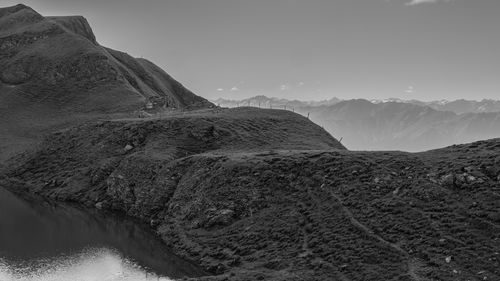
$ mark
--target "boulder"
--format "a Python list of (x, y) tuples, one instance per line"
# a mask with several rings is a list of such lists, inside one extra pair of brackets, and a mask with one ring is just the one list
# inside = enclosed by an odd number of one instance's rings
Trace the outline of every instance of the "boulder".
[(455, 179), (455, 175), (451, 173), (446, 175), (445, 175), (441, 177), (440, 182), (442, 186), (447, 187), (453, 187), (454, 185)]
[(225, 225), (229, 225), (232, 221), (234, 217), (235, 213), (233, 210), (227, 209), (222, 209), (220, 210), (210, 210), (207, 219), (208, 219), (206, 223), (205, 222), (205, 227), (210, 227), (218, 225), (225, 226)]

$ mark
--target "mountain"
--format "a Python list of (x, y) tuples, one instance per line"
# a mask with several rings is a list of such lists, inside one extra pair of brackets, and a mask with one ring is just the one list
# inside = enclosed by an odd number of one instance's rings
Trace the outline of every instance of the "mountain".
[[(107, 211), (124, 213), (148, 224), (177, 254), (199, 265), (212, 275), (189, 280), (221, 281), (226, 280), (308, 280), (500, 280), (500, 263), (498, 253), (500, 246), (500, 138), (420, 153), (348, 151), (322, 129), (305, 118), (290, 111), (244, 107), (240, 108), (181, 113), (162, 119), (123, 119), (87, 123), (51, 134), (37, 149), (11, 160), (0, 179), (0, 184), (19, 194), (38, 194), (50, 199), (73, 202)], [(355, 101), (362, 107), (371, 107), (371, 102)]]
[(231, 100), (219, 98), (211, 101), (215, 104), (222, 107), (228, 107), (249, 106), (265, 108), (280, 108), (282, 109), (286, 107), (290, 109), (295, 108), (312, 106), (331, 105), (337, 103), (341, 101), (340, 99), (334, 98), (328, 100), (318, 101), (304, 101), (294, 100), (282, 99), (260, 95), (261, 96), (257, 96), (240, 100)]
[[(358, 150), (387, 150), (420, 151), (438, 148), (455, 144), (464, 143), (486, 139), (500, 137), (500, 111), (488, 112), (495, 109), (495, 104), (499, 101), (485, 100), (477, 103), (472, 101), (436, 102), (428, 103), (416, 101), (404, 101), (399, 99), (377, 100), (368, 101), (363, 99), (342, 101), (337, 99), (315, 103), (263, 97), (254, 97), (242, 101), (216, 100), (217, 105), (232, 107), (244, 105), (258, 106), (260, 101), (261, 107), (268, 107), (270, 103), (275, 107), (294, 111), (310, 118), (314, 122), (322, 126), (333, 135), (342, 139), (343, 144), (349, 149)], [(458, 105), (462, 105), (462, 110), (464, 104), (469, 104), (468, 112), (458, 114), (449, 109), (454, 108), (456, 112), (461, 112)], [(481, 105), (485, 112), (479, 112), (472, 104)]]
[(500, 112), (484, 113), (474, 113), (458, 114), (448, 111), (439, 111), (426, 106), (422, 106), (406, 103), (389, 102), (375, 104), (365, 100), (349, 100), (325, 107), (308, 108), (311, 120), (323, 126), (328, 131), (343, 139), (343, 143), (350, 149), (359, 150), (389, 150), (420, 151), (485, 139), (500, 137)]
[(443, 111), (449, 111), (453, 112), (457, 114), (470, 113), (481, 113), (496, 112), (500, 112), (500, 101), (498, 100), (484, 99), (480, 101), (460, 99), (460, 100), (449, 101), (447, 100), (433, 101), (427, 102), (415, 100), (407, 100), (392, 98), (393, 99), (377, 100), (371, 100), (372, 103), (382, 103), (391, 102), (406, 103), (424, 106), (428, 106), (436, 110)]
[[(456, 136), (486, 137), (498, 131), (498, 113), (476, 113), (458, 114), (409, 103), (330, 100), (319, 104), (291, 102), (260, 97), (239, 108), (216, 108), (209, 102), (191, 93), (151, 63), (99, 46), (87, 22), (80, 17), (44, 17), (25, 6), (20, 5), (0, 10), (1, 113), (0, 144), (9, 148), (24, 149), (39, 137), (42, 141), (8, 159), (0, 169), (0, 186), (22, 196), (52, 201), (63, 201), (98, 210), (104, 214), (116, 213), (133, 217), (155, 233), (179, 256), (203, 268), (207, 276), (188, 278), (201, 281), (244, 280), (308, 281), (319, 280), (500, 280), (500, 139), (491, 139), (418, 153), (395, 151), (350, 151), (329, 133), (311, 120), (325, 120), (334, 135), (344, 134), (346, 144), (366, 141), (381, 146), (402, 147), (429, 140), (424, 145), (435, 145), (443, 138), (448, 142)], [(130, 113), (144, 108), (146, 101), (154, 106), (196, 109), (187, 111), (161, 110), (162, 116), (142, 118)], [(260, 109), (252, 102), (269, 103), (274, 109)]]
[(500, 112), (500, 101), (496, 100), (484, 99), (480, 101), (463, 100), (447, 101), (441, 101), (429, 102), (425, 104), (437, 110), (446, 111), (450, 111), (454, 112), (458, 114), (467, 113), (477, 113), (496, 112)]
[(0, 160), (11, 148), (24, 143), (30, 143), (49, 128), (53, 128), (82, 119), (94, 118), (99, 115), (133, 111), (143, 108), (147, 102), (152, 101), (155, 105), (173, 108), (204, 108), (213, 106), (210, 102), (192, 93), (157, 66), (144, 59), (136, 59), (124, 53), (100, 46), (87, 20), (80, 16), (58, 17), (44, 17), (29, 7), (22, 5), (0, 9), (0, 119), (0, 133), (4, 147), (0, 147)]
[(15, 99), (19, 95), (26, 99), (32, 99), (58, 108), (85, 112), (90, 111), (108, 111), (139, 107), (151, 98), (162, 98), (171, 107), (208, 107), (210, 103), (192, 93), (154, 64), (144, 59), (136, 59), (124, 53), (100, 46), (97, 41), (86, 19), (80, 16), (58, 17), (44, 17), (24, 5), (0, 9), (1, 66), (0, 81), (6, 95)]
[[(500, 112), (500, 100), (484, 99), (480, 101), (462, 99), (450, 101), (446, 100), (432, 101), (429, 102), (412, 99), (413, 100), (407, 100), (396, 98), (391, 98), (387, 99), (373, 99), (368, 101), (375, 104), (388, 103), (404, 103), (430, 107), (439, 111), (450, 111), (457, 114), (470, 113), (479, 113)], [(225, 107), (248, 106), (256, 106), (260, 105), (268, 108), (273, 106), (279, 108), (284, 108), (285, 105), (290, 108), (297, 107), (307, 107), (311, 106), (315, 107), (322, 106), (330, 106), (345, 100), (339, 99), (334, 97), (328, 100), (316, 101), (304, 101), (283, 99), (263, 96), (256, 96), (250, 98), (239, 100), (220, 99), (213, 100), (213, 103)]]

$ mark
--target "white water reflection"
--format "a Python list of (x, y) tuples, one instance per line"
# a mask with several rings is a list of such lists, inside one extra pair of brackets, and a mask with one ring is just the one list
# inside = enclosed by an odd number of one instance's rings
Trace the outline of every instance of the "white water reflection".
[(107, 281), (144, 281), (148, 280), (155, 281), (166, 281), (173, 280), (166, 277), (161, 277), (148, 272), (134, 263), (124, 258), (116, 252), (111, 250), (102, 248), (103, 249), (93, 249), (85, 251), (76, 255), (60, 257), (55, 259), (47, 260), (38, 260), (34, 261), (8, 264), (5, 260), (0, 259), (0, 280), (3, 281)]

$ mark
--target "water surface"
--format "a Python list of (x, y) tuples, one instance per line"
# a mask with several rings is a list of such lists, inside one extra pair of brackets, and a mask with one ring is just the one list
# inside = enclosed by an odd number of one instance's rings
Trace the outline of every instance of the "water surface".
[(64, 204), (56, 204), (37, 199), (22, 199), (0, 187), (0, 281), (70, 280), (75, 281), (129, 280), (166, 280), (188, 276), (198, 276), (204, 274), (199, 268), (175, 256), (171, 252), (154, 233), (139, 223), (117, 215), (104, 215), (94, 210), (85, 210)]

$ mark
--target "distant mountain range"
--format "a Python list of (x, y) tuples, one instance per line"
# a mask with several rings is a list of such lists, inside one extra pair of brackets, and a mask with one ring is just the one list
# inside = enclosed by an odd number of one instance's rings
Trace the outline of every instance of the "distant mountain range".
[(310, 119), (323, 127), (338, 139), (342, 138), (344, 144), (348, 149), (359, 150), (389, 150), (420, 151), (479, 140), (500, 137), (500, 101), (484, 100), (479, 102), (462, 100), (433, 102), (407, 101), (394, 99), (388, 100), (366, 100), (360, 99), (343, 101), (336, 98), (319, 102), (290, 101), (285, 99), (268, 98), (263, 96), (258, 96), (253, 98), (237, 101), (218, 99), (213, 102), (224, 107), (245, 106), (253, 106), (270, 107), (291, 110), (310, 117)]
[(286, 106), (289, 108), (297, 107), (320, 106), (326, 106), (335, 104), (343, 100), (337, 98), (333, 98), (329, 100), (317, 101), (308, 101), (292, 100), (269, 97), (260, 95), (253, 97), (249, 98), (240, 100), (232, 100), (219, 98), (211, 101), (216, 105), (223, 107), (253, 106), (265, 108), (283, 108)]
[[(372, 103), (376, 104), (392, 102), (395, 103), (404, 103), (430, 107), (436, 110), (443, 111), (450, 111), (457, 114), (468, 113), (477, 113), (500, 112), (500, 100), (484, 99), (480, 101), (459, 99), (451, 101), (445, 100), (433, 101), (427, 102), (416, 100), (406, 100), (395, 98), (391, 98), (389, 99), (376, 99), (368, 100)], [(262, 95), (240, 100), (233, 100), (218, 98), (220, 99), (213, 100), (213, 103), (225, 107), (232, 107), (249, 105), (254, 106), (262, 105), (260, 107), (296, 107), (319, 106), (327, 106), (342, 102), (343, 100), (335, 97), (327, 100), (319, 101), (304, 101), (283, 99), (263, 96)]]
[(451, 101), (445, 100), (426, 102), (415, 100), (390, 99), (388, 100), (372, 100), (373, 103), (395, 102), (402, 103), (406, 103), (424, 106), (428, 106), (434, 109), (441, 111), (451, 111), (458, 114), (467, 113), (477, 113), (496, 112), (500, 112), (500, 100), (484, 99), (480, 101), (468, 100), (460, 99)]

